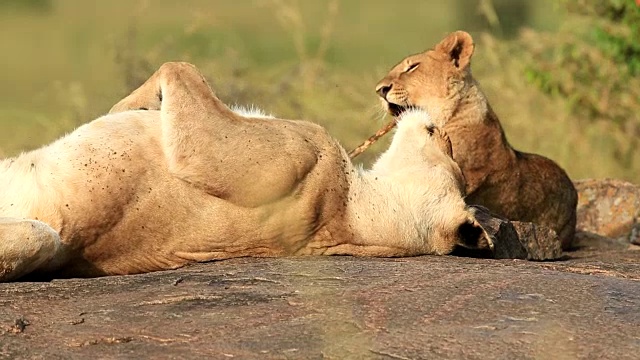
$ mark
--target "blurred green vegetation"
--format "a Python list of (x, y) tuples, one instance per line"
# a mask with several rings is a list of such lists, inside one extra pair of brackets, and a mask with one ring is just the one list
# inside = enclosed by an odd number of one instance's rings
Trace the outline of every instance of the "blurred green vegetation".
[[(0, 46), (3, 50), (0, 96), (0, 153), (9, 156), (41, 145), (100, 115), (148, 77), (162, 62), (176, 60), (191, 61), (205, 73), (219, 96), (228, 104), (255, 104), (278, 116), (316, 121), (325, 126), (350, 150), (381, 126), (384, 116), (373, 90), (377, 80), (406, 55), (428, 49), (449, 32), (459, 29), (470, 30), (476, 41), (473, 71), (500, 117), (511, 143), (518, 149), (542, 154), (559, 162), (573, 178), (614, 177), (640, 182), (640, 166), (637, 133), (640, 102), (629, 86), (638, 79), (631, 74), (632, 64), (623, 74), (619, 63), (629, 63), (620, 47), (614, 55), (599, 47), (601, 55), (590, 57), (588, 65), (560, 56), (582, 54), (569, 46), (580, 38), (578, 50), (590, 43), (589, 32), (590, 25), (609, 35), (606, 27), (600, 26), (602, 13), (587, 13), (586, 1), (566, 0), (562, 4), (552, 0), (458, 0), (450, 2), (422, 0), (385, 1), (377, 0), (203, 0), (168, 1), (0, 0)], [(608, 99), (605, 107), (597, 105), (598, 112), (584, 111), (583, 99)], [(369, 163), (387, 142), (383, 141), (357, 160)], [(630, 95), (623, 99), (614, 97), (617, 93)], [(629, 39), (612, 31), (616, 39)]]
[(640, 137), (640, 6), (635, 0), (609, 0), (597, 2), (582, 0), (563, 0), (569, 15), (561, 28), (553, 35), (528, 31), (521, 37), (520, 50), (531, 55), (526, 71), (528, 79), (546, 94), (564, 100), (571, 113), (582, 120), (583, 126), (607, 126), (609, 134), (619, 133), (623, 136), (609, 138), (613, 152), (613, 160), (625, 168), (638, 170)]

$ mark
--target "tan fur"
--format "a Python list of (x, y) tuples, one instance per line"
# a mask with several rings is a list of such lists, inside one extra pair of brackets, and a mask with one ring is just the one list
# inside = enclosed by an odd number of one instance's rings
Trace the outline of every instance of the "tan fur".
[(461, 171), (446, 152), (451, 146), (444, 132), (434, 127), (425, 111), (412, 112), (403, 117), (391, 146), (370, 172), (354, 168), (343, 148), (319, 126), (308, 122), (257, 117), (249, 118), (233, 112), (215, 96), (195, 67), (185, 63), (166, 63), (138, 90), (113, 107), (111, 113), (87, 124), (49, 146), (0, 162), (0, 256), (0, 280), (12, 280), (32, 272), (58, 276), (91, 276), (138, 273), (179, 267), (188, 263), (246, 256), (320, 255), (343, 254), (363, 256), (402, 256), (450, 253), (457, 245), (491, 249), (491, 241), (467, 208), (462, 197)]
[(527, 221), (548, 226), (557, 232), (565, 249), (570, 247), (575, 232), (577, 195), (574, 186), (564, 171), (553, 161), (538, 155), (515, 151), (508, 142), (498, 119), (471, 73), (470, 62), (474, 49), (473, 40), (467, 32), (459, 31), (449, 35), (432, 49), (406, 58), (398, 64), (378, 83), (376, 90), (382, 100), (383, 106), (396, 116), (409, 106), (423, 108), (435, 119), (439, 121), (451, 138), (454, 159), (460, 166), (466, 179), (467, 203), (484, 205), (493, 212), (514, 220)]

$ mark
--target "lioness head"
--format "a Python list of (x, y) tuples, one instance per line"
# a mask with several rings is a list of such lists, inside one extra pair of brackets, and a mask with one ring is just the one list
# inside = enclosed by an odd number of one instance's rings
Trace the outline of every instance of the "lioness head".
[(458, 247), (470, 249), (490, 251), (493, 247), (493, 241), (475, 217), (475, 211), (467, 207), (463, 199), (465, 183), (461, 170), (452, 157), (451, 142), (445, 129), (436, 125), (427, 111), (416, 108), (410, 108), (397, 117), (397, 129), (389, 148), (378, 160), (371, 169), (375, 172), (381, 172), (392, 178), (394, 183), (411, 198), (415, 199), (415, 204), (422, 204), (421, 216), (426, 228), (438, 224), (429, 235), (431, 247), (430, 253), (448, 254)]
[(428, 111), (434, 119), (448, 119), (463, 96), (465, 87), (471, 82), (470, 62), (474, 49), (474, 44), (471, 36), (462, 30), (450, 34), (433, 48), (422, 53), (409, 56), (393, 67), (386, 77), (377, 84), (376, 91), (382, 100), (383, 106), (392, 115), (396, 117), (412, 107), (418, 107)]

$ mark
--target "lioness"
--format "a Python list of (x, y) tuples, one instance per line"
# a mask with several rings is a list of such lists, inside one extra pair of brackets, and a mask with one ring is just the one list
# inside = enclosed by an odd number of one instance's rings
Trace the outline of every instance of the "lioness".
[(474, 50), (473, 38), (466, 32), (458, 31), (447, 36), (432, 49), (419, 54), (409, 56), (396, 65), (376, 86), (376, 91), (388, 112), (396, 117), (408, 109), (417, 107), (426, 110), (442, 126), (451, 139), (454, 159), (461, 168), (466, 180), (467, 204), (481, 204), (493, 212), (512, 220), (526, 221), (548, 226), (556, 231), (565, 250), (571, 246), (575, 230), (576, 218), (577, 193), (571, 181), (563, 169), (547, 158), (514, 150), (507, 140), (498, 118), (471, 73), (470, 61)]
[(50, 276), (92, 276), (139, 273), (180, 267), (188, 263), (246, 256), (315, 255), (401, 256), (450, 253), (457, 246), (490, 249), (493, 244), (464, 203), (462, 174), (450, 155), (450, 143), (445, 133), (433, 125), (424, 111), (409, 112), (401, 117), (392, 145), (369, 172), (354, 168), (343, 148), (320, 126), (307, 122), (243, 116), (232, 111), (216, 97), (196, 68), (186, 63), (166, 63), (146, 83), (112, 108), (111, 113), (83, 126), (49, 146), (0, 162), (0, 280), (7, 281), (32, 273), (44, 273)]

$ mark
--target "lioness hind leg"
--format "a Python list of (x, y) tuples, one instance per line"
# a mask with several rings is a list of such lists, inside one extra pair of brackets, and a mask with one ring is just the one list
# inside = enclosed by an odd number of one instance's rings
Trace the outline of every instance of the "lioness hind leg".
[(200, 72), (193, 65), (186, 63), (165, 63), (146, 83), (113, 107), (113, 112), (143, 107), (160, 110), (161, 143), (169, 173), (211, 195), (241, 206), (253, 207), (272, 202), (290, 194), (297, 185), (317, 163), (316, 148), (307, 141), (303, 140), (304, 135), (273, 119), (267, 120), (249, 119), (235, 113), (217, 98)]
[(176, 110), (175, 114), (193, 113), (197, 110), (204, 110), (208, 115), (212, 110), (218, 112), (224, 109), (228, 110), (216, 96), (200, 72), (194, 65), (183, 62), (169, 62), (163, 64), (145, 83), (111, 108), (109, 113), (121, 112), (131, 110)]
[[(204, 189), (210, 194), (217, 196), (228, 194), (236, 179), (244, 174), (244, 167), (237, 163), (228, 164), (235, 148), (234, 142), (242, 137), (240, 117), (219, 100), (196, 67), (187, 63), (165, 63), (139, 88), (112, 108), (111, 112), (117, 112), (140, 108), (159, 109), (160, 113), (162, 133), (162, 143), (169, 171), (175, 176)], [(216, 168), (225, 168), (225, 177), (216, 173)]]
[(50, 263), (55, 257), (60, 255), (62, 245), (58, 233), (45, 223), (35, 220), (25, 220), (9, 218), (0, 218), (0, 282), (15, 280), (43, 267)]

